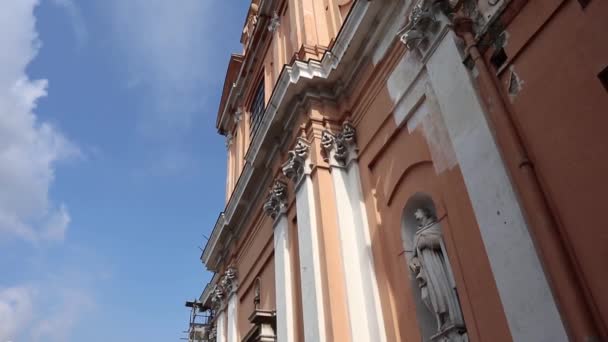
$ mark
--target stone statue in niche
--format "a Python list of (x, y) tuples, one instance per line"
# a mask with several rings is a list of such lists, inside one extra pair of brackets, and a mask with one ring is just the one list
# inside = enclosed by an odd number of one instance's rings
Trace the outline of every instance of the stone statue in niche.
[(413, 256), (409, 262), (409, 266), (415, 277), (420, 290), (421, 299), (427, 308), (434, 314), (437, 325), (437, 333), (431, 337), (431, 341), (440, 342), (464, 342), (468, 340), (458, 298), (452, 285), (451, 274), (444, 246), (440, 227), (435, 216), (427, 208), (421, 208), (416, 210), (414, 214), (418, 224), (413, 243)]

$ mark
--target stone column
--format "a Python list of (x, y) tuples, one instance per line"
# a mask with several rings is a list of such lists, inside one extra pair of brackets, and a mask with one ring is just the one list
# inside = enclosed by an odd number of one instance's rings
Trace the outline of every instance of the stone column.
[(276, 329), (277, 341), (282, 341), (289, 342), (294, 341), (295, 328), (294, 319), (293, 282), (292, 258), (289, 248), (290, 243), (289, 228), (286, 212), (287, 200), (287, 184), (281, 180), (276, 180), (264, 205), (264, 212), (274, 220), (274, 249), (275, 271), (276, 315)]
[(357, 151), (354, 127), (349, 122), (345, 122), (340, 133), (334, 134), (327, 130), (322, 132), (321, 147), (325, 159), (329, 164), (333, 182), (338, 221), (340, 240), (346, 288), (348, 311), (352, 341), (386, 341), (383, 318), (371, 251), (371, 243), (368, 223), (360, 179), (359, 166), (357, 160)]
[(222, 285), (224, 289), (228, 294), (228, 299), (226, 311), (227, 324), (226, 325), (226, 342), (239, 342), (238, 331), (238, 317), (237, 313), (238, 307), (238, 297), (237, 293), (238, 287), (237, 270), (233, 267), (229, 267), (226, 271), (222, 281)]
[(225, 292), (221, 284), (216, 284), (214, 290), (212, 301), (213, 306), (216, 314), (215, 325), (215, 342), (227, 342), (226, 333), (226, 323), (225, 300)]
[(298, 138), (295, 148), (289, 152), (289, 156), (287, 162), (283, 164), (282, 170), (285, 176), (293, 182), (295, 186), (296, 207), (298, 220), (298, 238), (300, 266), (303, 319), (305, 341), (317, 341), (322, 342), (326, 341), (325, 311), (323, 294), (319, 239), (319, 230), (317, 224), (317, 213), (309, 157), (310, 145), (304, 138)]

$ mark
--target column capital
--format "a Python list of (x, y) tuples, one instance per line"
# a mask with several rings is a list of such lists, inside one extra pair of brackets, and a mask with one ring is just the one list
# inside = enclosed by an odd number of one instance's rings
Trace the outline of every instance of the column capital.
[(320, 144), (324, 160), (334, 166), (347, 166), (351, 160), (357, 159), (358, 151), (356, 140), (356, 128), (348, 121), (344, 121), (341, 131), (335, 134), (327, 129), (322, 132)]
[(301, 137), (298, 137), (295, 146), (293, 150), (288, 151), (288, 158), (286, 162), (282, 165), (282, 171), (285, 176), (295, 184), (297, 185), (305, 172), (306, 172), (306, 165), (310, 152), (310, 143), (305, 139)]
[(273, 219), (275, 220), (281, 215), (285, 213), (287, 208), (287, 183), (280, 179), (276, 179), (273, 184), (270, 190), (266, 201), (263, 207), (265, 213)]
[(221, 286), (228, 295), (229, 296), (236, 292), (238, 289), (238, 272), (236, 268), (231, 266), (225, 272), (223, 276), (220, 281)]

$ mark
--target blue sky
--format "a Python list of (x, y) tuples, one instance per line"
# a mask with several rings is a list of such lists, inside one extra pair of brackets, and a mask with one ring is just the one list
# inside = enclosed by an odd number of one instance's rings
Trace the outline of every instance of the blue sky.
[(240, 33), (249, 0), (0, 0), (0, 186), (0, 341), (178, 341), (189, 317), (183, 301), (199, 295), (209, 277), (199, 259), (201, 247), (224, 204), (225, 178), (225, 144), (215, 129), (216, 112), (229, 54), (240, 51)]

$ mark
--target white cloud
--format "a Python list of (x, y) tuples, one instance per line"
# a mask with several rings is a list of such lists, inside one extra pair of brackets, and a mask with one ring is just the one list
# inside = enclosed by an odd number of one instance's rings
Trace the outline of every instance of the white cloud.
[(62, 240), (70, 220), (67, 208), (63, 205), (57, 206), (49, 200), (49, 190), (54, 179), (55, 164), (59, 161), (79, 154), (78, 149), (72, 144), (51, 124), (40, 121), (34, 112), (37, 100), (47, 94), (47, 80), (30, 80), (25, 71), (26, 67), (35, 57), (40, 45), (35, 27), (35, 19), (33, 11), (38, 2), (34, 0), (9, 0), (3, 2), (0, 20), (3, 24), (0, 33), (0, 119), (0, 190), (0, 236), (15, 236), (35, 242), (42, 240)]
[(81, 288), (72, 288), (64, 284), (60, 287), (52, 282), (45, 281), (38, 287), (26, 285), (4, 288), (0, 288), (0, 341), (18, 340), (62, 342), (68, 340), (73, 329), (80, 320), (83, 314), (91, 310), (96, 306), (91, 294)]
[(125, 79), (126, 88), (142, 87), (149, 95), (149, 108), (145, 108), (146, 114), (139, 120), (139, 128), (143, 133), (154, 137), (181, 134), (191, 126), (195, 112), (202, 110), (203, 100), (200, 87), (205, 81), (205, 73), (209, 71), (204, 65), (211, 47), (205, 44), (206, 38), (212, 33), (208, 26), (208, 16), (213, 15), (211, 9), (213, 1), (195, 0), (182, 0), (178, 1), (166, 0), (112, 0), (110, 8), (111, 21), (120, 51), (126, 57), (128, 74)]
[(15, 338), (18, 333), (33, 317), (33, 295), (31, 290), (25, 287), (13, 287), (11, 288), (0, 289), (0, 341), (7, 341), (13, 338)]
[(82, 291), (77, 289), (62, 290), (58, 295), (61, 303), (61, 307), (55, 311), (41, 318), (32, 325), (31, 332), (31, 337), (32, 341), (56, 341), (58, 342), (67, 341), (72, 330), (79, 320), (84, 312), (94, 308), (94, 302), (88, 293)]
[(75, 37), (77, 41), (79, 47), (82, 47), (86, 42), (88, 38), (88, 32), (80, 9), (73, 0), (52, 0), (52, 3), (64, 9), (69, 17)]

